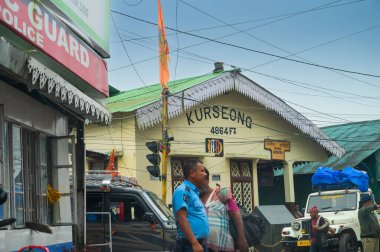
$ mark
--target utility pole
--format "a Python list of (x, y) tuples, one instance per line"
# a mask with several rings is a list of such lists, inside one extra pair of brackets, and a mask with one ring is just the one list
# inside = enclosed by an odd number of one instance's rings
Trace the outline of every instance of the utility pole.
[(161, 175), (162, 183), (162, 199), (165, 205), (166, 203), (167, 165), (167, 157), (169, 150), (169, 142), (170, 140), (168, 136), (168, 112), (168, 96), (170, 92), (167, 86), (167, 83), (169, 79), (169, 70), (168, 66), (169, 54), (169, 50), (166, 35), (160, 0), (158, 0), (158, 20), (159, 42), (159, 69), (160, 81), (162, 89), (162, 151), (163, 155), (162, 162), (162, 177)]
[(162, 177), (162, 200), (166, 205), (167, 181), (167, 159), (169, 147), (168, 126), (168, 97), (169, 93), (170, 93), (168, 88), (163, 88), (162, 91), (162, 147), (163, 145), (162, 154), (162, 174), (161, 179)]

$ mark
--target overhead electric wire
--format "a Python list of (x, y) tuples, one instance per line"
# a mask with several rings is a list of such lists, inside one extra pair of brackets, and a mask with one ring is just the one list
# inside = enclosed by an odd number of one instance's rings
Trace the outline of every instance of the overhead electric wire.
[[(363, 115), (362, 113), (358, 114), (354, 113), (330, 113), (330, 115), (350, 116), (355, 117), (373, 117), (377, 118), (380, 117), (380, 114), (367, 114)], [(239, 108), (248, 109), (261, 110), (265, 110), (265, 108), (254, 107), (248, 106), (250, 107), (244, 106), (233, 106), (234, 108), (239, 109)], [(130, 118), (136, 117), (136, 114), (133, 114), (129, 116), (117, 117), (113, 117), (112, 120), (122, 120)], [(313, 113), (307, 112), (303, 112), (300, 114), (307, 115), (308, 115), (316, 117), (321, 116), (320, 112)], [(334, 121), (324, 121), (327, 122), (336, 122)], [(305, 95), (312, 95), (310, 94), (302, 94)], [(367, 97), (370, 98), (375, 98), (373, 97)], [(365, 96), (362, 98), (366, 98)], [(314, 121), (316, 120), (312, 120), (310, 121)], [(324, 115), (322, 115), (322, 116), (326, 116)], [(101, 131), (101, 129), (98, 130)], [(356, 97), (351, 97), (354, 98)]]
[[(334, 116), (328, 115), (330, 114), (323, 113), (323, 115), (325, 115), (329, 117), (335, 117), (333, 118), (338, 119), (346, 121), (352, 122), (352, 121), (344, 119)], [(273, 78), (277, 79), (279, 78), (277, 77), (272, 76), (268, 75), (264, 75), (271, 78)], [(291, 81), (283, 78), (281, 78), (278, 80), (282, 81), (286, 81), (284, 80)], [(322, 112), (314, 110), (312, 111), (314, 111), (321, 114)], [(302, 84), (308, 85), (315, 86), (310, 84), (305, 83)], [(254, 72), (258, 74), (262, 74), (255, 71), (252, 72)], [(288, 82), (292, 84), (292, 80), (291, 82)], [(193, 77), (196, 78), (198, 77)], [(249, 70), (251, 71), (253, 70)], [(300, 83), (302, 83), (301, 81)], [(353, 102), (355, 102), (354, 100)]]
[[(142, 44), (144, 43), (140, 42), (140, 43), (138, 42), (130, 41), (128, 42), (142, 47), (150, 50), (158, 52), (158, 51), (157, 47), (151, 47), (144, 44), (148, 44), (149, 43)], [(186, 54), (190, 56), (194, 56), (195, 57), (200, 58), (199, 56), (194, 54), (190, 52), (185, 51), (174, 47), (175, 50), (171, 50), (171, 52), (177, 52), (177, 53), (181, 51), (182, 54)], [(183, 56), (178, 56), (185, 59), (186, 59), (203, 63), (208, 64), (213, 64), (213, 62), (208, 62), (193, 58), (189, 58), (182, 55)], [(124, 68), (128, 66), (123, 66), (123, 67), (115, 69), (110, 70), (107, 72), (111, 72), (122, 68)], [(129, 31), (124, 30), (125, 31), (136, 35), (139, 36), (141, 36), (137, 34)], [(148, 60), (156, 59), (159, 57), (157, 56), (153, 57)], [(123, 30), (124, 29), (119, 28), (119, 30)], [(170, 49), (173, 49), (172, 45)], [(137, 64), (139, 63), (135, 63), (135, 65)], [(127, 65), (130, 66), (132, 65)]]
[[(214, 61), (211, 60), (203, 56), (198, 55), (194, 53), (183, 50), (189, 47), (195, 46), (196, 45), (192, 45), (190, 46), (184, 47), (179, 49), (171, 50), (171, 53), (180, 51), (185, 53), (186, 54), (194, 56), (198, 58), (205, 59), (211, 61), (213, 62), (209, 64), (213, 64)], [(148, 58), (138, 61), (135, 62), (135, 65), (138, 64), (158, 58), (158, 56), (156, 56)], [(108, 70), (108, 72), (112, 72), (115, 71), (132, 66), (130, 64), (128, 65), (123, 66)], [(135, 33), (128, 31), (127, 31), (138, 36), (142, 36)], [(208, 63), (206, 62), (196, 60), (203, 63)], [(137, 43), (135, 42), (130, 42), (133, 43)], [(151, 50), (155, 50), (157, 49), (153, 49)], [(123, 30), (120, 28), (119, 28), (119, 29)]]
[[(295, 53), (289, 55), (286, 57), (299, 54), (325, 45), (350, 37), (370, 30), (375, 29), (380, 27), (380, 25), (376, 25), (371, 27), (370, 27), (341, 37), (336, 39), (325, 42), (314, 46)], [(361, 80), (345, 74), (336, 71), (330, 70), (334, 72), (341, 75), (359, 82), (375, 87), (380, 88), (378, 85)], [(249, 70), (275, 62), (282, 59), (276, 59), (271, 61), (270, 61), (263, 64), (257, 65), (255, 67), (247, 68)], [(184, 50), (185, 48), (181, 48), (183, 49), (179, 49), (175, 50), (175, 52), (182, 51), (190, 55), (194, 55), (196, 57), (200, 57), (204, 59), (207, 59), (207, 58), (188, 52)], [(125, 67), (129, 67), (131, 65), (127, 65), (119, 68), (110, 70), (109, 72), (113, 71), (118, 70)], [(205, 63), (209, 63), (200, 60), (192, 59), (188, 58), (186, 59), (193, 60), (194, 60)], [(195, 45), (190, 45), (192, 46), (187, 46), (186, 48), (193, 46)], [(155, 56), (154, 58), (151, 58), (148, 60), (156, 58)], [(181, 56), (183, 57), (181, 58), (187, 58), (185, 57)], [(209, 59), (208, 60), (212, 61), (213, 60)], [(135, 42), (130, 42), (133, 43), (137, 43)], [(138, 34), (133, 33), (136, 35)], [(177, 34), (179, 33), (174, 33)], [(197, 45), (199, 44), (194, 44)]]
[[(341, 73), (340, 74), (357, 81), (370, 85), (375, 87), (379, 87), (380, 86), (361, 80), (360, 80), (351, 76), (345, 75)], [(215, 60), (210, 59), (203, 56), (196, 55), (195, 53), (190, 53), (193, 55), (210, 61), (215, 62)], [(109, 72), (114, 71), (127, 67), (131, 66), (132, 65), (127, 65), (115, 69), (109, 70)], [(358, 34), (361, 32), (366, 31), (373, 28), (377, 28), (379, 26), (373, 26), (373, 27), (357, 32), (354, 34)], [(157, 58), (158, 57), (152, 57), (154, 58), (149, 58), (136, 63), (136, 64), (140, 63), (153, 59)], [(314, 48), (327, 44), (332, 41), (328, 41), (330, 42), (325, 42), (321, 44), (317, 45), (312, 48)], [(248, 71), (250, 71), (254, 73), (259, 73), (252, 70), (252, 68), (246, 68), (243, 70)], [(184, 51), (185, 48), (175, 50), (177, 51), (179, 50)], [(351, 94), (343, 91), (341, 91), (340, 92), (349, 94)], [(202, 63), (206, 63), (208, 62), (204, 62)], [(228, 65), (232, 66), (231, 64)], [(190, 46), (186, 47), (187, 48)], [(192, 44), (191, 46), (193, 46)], [(306, 50), (308, 50), (307, 48)], [(263, 73), (262, 75), (264, 75)], [(307, 85), (309, 85), (308, 83)]]
[[(304, 50), (300, 52), (296, 53), (292, 53), (277, 46), (264, 40), (245, 31), (238, 28), (233, 25), (230, 25), (221, 19), (210, 14), (182, 0), (178, 0), (180, 1), (184, 4), (202, 13), (211, 18), (220, 22), (229, 27), (231, 27), (236, 30), (261, 42), (267, 45), (269, 45), (277, 49), (287, 53), (290, 54), (285, 57), (294, 56), (295, 56), (301, 59), (306, 60), (308, 60), (298, 56), (296, 55), (298, 54), (305, 51), (312, 50), (310, 49)], [(271, 63), (282, 59), (277, 59), (272, 61), (253, 67), (254, 68)], [(330, 42), (329, 43), (333, 42), (337, 40), (335, 40)], [(342, 1), (340, 0), (338, 1), (334, 1), (337, 2)], [(314, 47), (312, 48), (316, 48), (318, 47)], [(376, 26), (379, 27), (380, 25)], [(373, 29), (373, 28), (374, 27), (370, 28)], [(309, 59), (308, 62), (310, 62)]]
[[(264, 76), (276, 79), (282, 81), (292, 84), (294, 84), (295, 81), (291, 81), (283, 78), (273, 76), (259, 73), (260, 72), (253, 71), (251, 70), (247, 70), (253, 72), (257, 74), (264, 75)], [(348, 120), (333, 116), (329, 115), (330, 114), (322, 113), (325, 115), (329, 117), (335, 117), (333, 118), (342, 120), (346, 121), (351, 122), (353, 121)], [(306, 84), (308, 83), (299, 82), (307, 85), (315, 86), (316, 85)], [(321, 114), (322, 112), (314, 110), (312, 111), (314, 111)], [(342, 92), (345, 93), (350, 94), (352, 93)], [(355, 101), (350, 101), (356, 103), (358, 103)], [(199, 76), (195, 77), (193, 78), (198, 78)], [(331, 96), (333, 96), (329, 94), (330, 93), (326, 93), (328, 94)], [(367, 98), (372, 98), (370, 97), (364, 97)], [(149, 92), (155, 92), (153, 91), (155, 90), (151, 91)], [(337, 92), (339, 91), (331, 90)], [(358, 95), (356, 95), (360, 97), (362, 96)], [(306, 88), (308, 87), (303, 87)], [(142, 95), (144, 94), (139, 94)], [(317, 85), (316, 87), (318, 87)]]
[[(322, 68), (338, 71), (343, 72), (354, 74), (366, 76), (377, 78), (380, 78), (380, 76), (378, 75), (348, 70), (317, 64), (307, 62), (288, 58), (286, 57), (270, 53), (249, 48), (225, 42), (219, 41), (218, 40), (202, 36), (179, 30), (172, 28), (166, 26), (166, 29), (171, 30), (190, 36), (216, 43), (232, 47), (247, 51), (261, 54), (286, 60), (294, 62), (312, 66)], [(126, 14), (121, 12), (112, 10), (112, 12), (143, 22), (156, 26), (157, 24), (149, 21)], [(248, 30), (243, 30), (246, 31), (251, 29), (246, 29)]]
[[(221, 19), (210, 14), (188, 3), (183, 0), (178, 0), (180, 1), (184, 4), (204, 14), (209, 17), (222, 23), (234, 29), (263, 43), (271, 46), (275, 48), (284, 52), (289, 53), (285, 57), (295, 56), (296, 57), (303, 60), (306, 60), (307, 62), (315, 64), (315, 63), (307, 59), (303, 58), (297, 55), (299, 54), (321, 46), (335, 42), (358, 34), (372, 29), (379, 28), (380, 26), (380, 25), (376, 25), (366, 29), (347, 35), (340, 38), (339, 39), (335, 39), (326, 43), (320, 44), (320, 45), (309, 48), (296, 53), (292, 53), (262, 39), (249, 33), (234, 26), (235, 25), (230, 25)], [(375, 87), (380, 88), (379, 86), (363, 81), (354, 78), (348, 75), (332, 70), (329, 70), (336, 73), (352, 79), (354, 79), (361, 82)], [(251, 69), (266, 65), (280, 60), (282, 59), (274, 59), (276, 60), (269, 61), (265, 63), (247, 69)], [(371, 105), (363, 104), (369, 106)]]
[[(258, 74), (259, 75), (265, 76), (277, 80), (288, 83), (294, 85), (299, 86), (301, 86), (294, 83), (297, 81), (292, 81), (281, 77), (277, 77), (272, 75), (265, 74), (255, 71), (249, 69), (241, 68), (244, 71), (246, 71)], [(322, 92), (330, 95), (331, 96), (336, 98), (337, 97), (326, 92), (320, 91), (317, 92)], [(349, 102), (352, 103), (362, 104), (358, 102), (350, 100)], [(342, 94), (345, 91), (341, 91)], [(349, 120), (344, 119), (344, 120), (349, 121)], [(363, 105), (367, 105), (369, 104), (365, 104)], [(310, 84), (305, 84), (307, 85), (309, 85)], [(360, 98), (360, 95), (356, 95), (359, 96)], [(309, 90), (311, 89), (309, 88), (308, 88)], [(297, 82), (300, 83), (302, 82)], [(304, 84), (306, 83), (302, 83)], [(311, 86), (313, 86), (312, 84)], [(304, 88), (306, 88), (305, 86)], [(324, 114), (326, 114), (325, 112)], [(341, 117), (340, 119), (342, 119)]]
[[(367, 31), (374, 29), (376, 29), (380, 27), (380, 25), (377, 25), (370, 27), (351, 34), (347, 35), (344, 36), (330, 41), (314, 46), (295, 53), (290, 54), (285, 57), (287, 57), (295, 55), (295, 56), (299, 54), (316, 48), (347, 38), (361, 33)], [(358, 79), (354, 77), (334, 70), (329, 70), (332, 71), (343, 76), (362, 83), (378, 88), (380, 88), (380, 86), (369, 82)], [(280, 60), (282, 59), (274, 59), (276, 60), (269, 61), (265, 63), (257, 65), (248, 69), (252, 70), (252, 69), (266, 65)], [(298, 57), (302, 59), (304, 58)]]
[[(355, 0), (357, 1), (353, 1), (341, 4), (331, 5), (332, 3), (325, 4), (314, 8), (302, 11), (287, 13), (279, 15), (268, 17), (256, 19), (234, 23), (230, 23), (226, 25), (219, 25), (215, 26), (189, 30), (186, 32), (196, 32), (200, 31), (211, 30), (220, 28), (224, 28), (231, 25), (239, 25), (258, 22), (281, 17), (288, 17), (288, 18), (297, 16), (297, 15), (309, 12), (317, 11), (325, 9), (333, 8), (365, 1), (366, 0)], [(158, 38), (157, 34), (152, 36), (147, 36), (139, 38), (135, 38), (131, 40), (136, 40), (152, 38)], [(262, 25), (251, 28), (252, 29), (284, 20), (285, 19), (278, 19), (273, 22), (266, 23)], [(168, 36), (172, 36), (177, 34), (176, 31), (175, 33), (170, 33), (166, 35)], [(231, 36), (237, 34), (235, 33), (231, 34), (230, 34), (226, 36)], [(341, 0), (337, 1), (334, 2), (340, 2)]]
[[(125, 52), (129, 60), (132, 65), (134, 70), (135, 70), (135, 72), (140, 80), (144, 86), (148, 86), (146, 84), (137, 70), (127, 50), (123, 42), (122, 41), (122, 45)], [(116, 25), (116, 23), (114, 19), (112, 14), (111, 13), (111, 18), (115, 27), (117, 33), (121, 40), (120, 34)]]
[[(109, 136), (111, 139), (113, 147), (116, 149), (116, 146), (113, 140), (112, 135), (109, 129), (110, 128), (106, 126), (107, 130), (108, 130)], [(124, 164), (125, 166), (125, 163), (123, 159), (122, 160), (122, 161)], [(132, 175), (131, 172), (130, 175)]]
[[(286, 56), (287, 57), (295, 55), (308, 51), (333, 43), (340, 40), (346, 39), (348, 38), (364, 32), (369, 31), (373, 29), (376, 29), (380, 27), (380, 24), (378, 24), (361, 30), (335, 39), (331, 40), (327, 42), (322, 43), (312, 47), (299, 51), (295, 53), (292, 53)], [(249, 69), (251, 69), (263, 66), (280, 60), (282, 59), (274, 59), (276, 60), (269, 61), (265, 63), (258, 65), (257, 65), (253, 67)]]
[[(174, 79), (173, 92), (175, 89), (176, 84), (177, 70), (178, 62), (179, 50), (177, 50), (176, 53), (176, 57), (175, 70)], [(178, 29), (178, 0), (176, 0), (176, 6), (175, 19), (176, 29)], [(176, 33), (177, 48), (179, 49), (179, 42), (178, 33)]]
[[(267, 88), (268, 90), (272, 90), (280, 92), (294, 94), (306, 96), (311, 96), (328, 98), (332, 96), (330, 95), (320, 95), (307, 93), (295, 92), (281, 89), (271, 88)], [(380, 101), (380, 97), (363, 96), (361, 95), (354, 94), (350, 93), (351, 96), (342, 96), (342, 98), (349, 98), (354, 99), (352, 98), (369, 99), (373, 99), (377, 101)], [(345, 93), (347, 92), (335, 91), (337, 90), (327, 89), (335, 92), (341, 93)], [(299, 86), (306, 89), (308, 87), (301, 86)], [(319, 90), (318, 91), (319, 93)]]
[[(252, 71), (258, 74), (261, 75), (275, 79), (293, 85), (304, 88), (306, 89), (315, 91), (321, 93), (327, 94), (334, 98), (340, 99), (348, 102), (353, 103), (359, 104), (370, 107), (379, 108), (380, 108), (379, 106), (374, 106), (369, 104), (363, 103), (357, 101), (353, 101), (345, 98), (341, 96), (338, 96), (331, 94), (328, 92), (321, 90), (319, 90), (308, 87), (303, 86), (294, 81), (289, 80), (282, 78), (277, 77), (270, 75), (264, 74), (257, 72), (253, 71), (254, 70), (250, 70), (248, 71)], [(360, 95), (355, 95), (358, 97), (360, 97)], [(332, 89), (327, 89), (330, 90)], [(336, 92), (338, 91), (333, 91)], [(343, 92), (338, 92), (341, 93)], [(325, 87), (324, 89), (326, 89)], [(376, 100), (378, 100), (377, 98)]]
[[(252, 69), (247, 69), (243, 68), (244, 71), (248, 71), (251, 72), (278, 80), (289, 83), (290, 84), (302, 87), (307, 89), (310, 90), (310, 88), (308, 87), (301, 86), (298, 84), (295, 83), (300, 83), (305, 85), (317, 87), (322, 89), (321, 87), (314, 85), (301, 82), (294, 81), (290, 80), (280, 77), (276, 77), (272, 75), (268, 75), (260, 73), (256, 71), (250, 70)], [(341, 91), (332, 90), (334, 89), (322, 88), (329, 90), (340, 93), (345, 93), (355, 95), (359, 97), (366, 98), (370, 98), (372, 97), (366, 97), (359, 95), (346, 92), (339, 90)], [(330, 95), (330, 96), (347, 101), (344, 97), (341, 97), (330, 94), (324, 91), (316, 90), (313, 91), (319, 92)], [(367, 104), (356, 101), (349, 101), (349, 102), (353, 103), (352, 102), (366, 106), (374, 107), (371, 105)], [(206, 58), (207, 59), (213, 62), (214, 62), (214, 60)], [(194, 54), (192, 54), (196, 56), (198, 55)], [(376, 99), (377, 98), (372, 98), (374, 99)]]

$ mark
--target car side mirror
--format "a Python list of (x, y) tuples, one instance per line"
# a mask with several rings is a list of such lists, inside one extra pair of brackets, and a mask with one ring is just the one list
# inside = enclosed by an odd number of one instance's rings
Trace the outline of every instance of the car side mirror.
[(153, 214), (154, 213), (147, 212), (145, 213), (144, 214), (142, 218), (142, 220), (152, 223), (154, 222), (155, 218)]

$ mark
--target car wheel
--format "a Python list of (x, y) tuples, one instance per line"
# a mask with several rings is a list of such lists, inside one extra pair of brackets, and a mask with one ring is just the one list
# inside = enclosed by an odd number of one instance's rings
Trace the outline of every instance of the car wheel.
[(356, 240), (352, 238), (350, 234), (349, 233), (345, 233), (340, 236), (339, 243), (339, 252), (357, 252), (358, 250), (356, 242)]

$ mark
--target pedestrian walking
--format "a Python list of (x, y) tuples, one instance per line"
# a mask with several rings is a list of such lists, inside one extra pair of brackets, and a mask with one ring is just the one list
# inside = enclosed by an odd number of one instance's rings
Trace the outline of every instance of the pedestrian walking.
[[(205, 205), (207, 211), (210, 230), (210, 234), (206, 244), (210, 252), (233, 251), (237, 249), (242, 252), (248, 252), (248, 245), (245, 237), (243, 221), (237, 204), (229, 188), (222, 188), (222, 190), (218, 184), (214, 190), (209, 185), (209, 171), (205, 169), (206, 174), (205, 181), (205, 187), (202, 191), (201, 197), (202, 201)], [(229, 226), (229, 219), (232, 219), (238, 234), (238, 238), (235, 245), (235, 243), (230, 233)]]
[(205, 184), (205, 168), (202, 162), (197, 159), (190, 159), (184, 166), (183, 171), (185, 179), (183, 183), (176, 189), (173, 195), (173, 209), (178, 230), (178, 234), (176, 251), (186, 252), (195, 251), (193, 252), (207, 251), (206, 240), (209, 235), (209, 226), (205, 208), (199, 196), (199, 189)]
[(312, 231), (311, 234), (311, 243), (310, 252), (327, 252), (327, 234), (329, 229), (329, 225), (328, 221), (323, 218), (323, 217), (319, 215), (319, 211), (317, 207), (315, 206), (314, 206), (309, 209), (309, 211), (311, 218)]
[(364, 194), (361, 198), (360, 204), (361, 206), (358, 213), (358, 217), (360, 225), (361, 231), (361, 235), (360, 233), (363, 248), (364, 252), (379, 252), (379, 243), (380, 227), (376, 215), (372, 212), (377, 209), (380, 209), (380, 205), (373, 204), (372, 197), (368, 194)]

